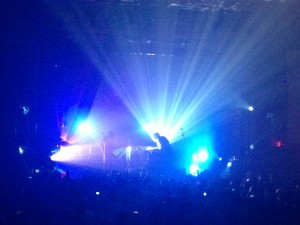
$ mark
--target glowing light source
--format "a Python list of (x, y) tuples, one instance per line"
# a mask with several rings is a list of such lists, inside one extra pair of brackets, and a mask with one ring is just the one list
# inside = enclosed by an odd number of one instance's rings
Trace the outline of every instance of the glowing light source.
[(207, 169), (211, 166), (212, 159), (218, 156), (214, 153), (211, 134), (210, 135), (208, 130), (205, 135), (201, 134), (202, 135), (195, 135), (195, 137), (189, 141), (190, 144), (187, 145), (187, 150), (189, 157), (186, 158), (188, 159), (185, 163), (186, 168), (189, 173), (195, 176), (195, 174), (199, 173)]
[(20, 145), (19, 147), (18, 151), (19, 149), (19, 154), (22, 154), (20, 155), (24, 154), (24, 150)]
[(78, 125), (78, 129), (77, 129), (80, 134), (87, 135), (92, 135), (94, 130), (91, 124), (90, 123), (86, 121), (87, 122), (83, 122)]
[(231, 167), (232, 166), (232, 162), (228, 162), (227, 165), (227, 167)]
[(80, 156), (81, 152), (81, 150), (79, 146), (70, 146), (64, 147), (62, 146), (60, 150), (51, 156), (50, 157), (51, 160), (54, 161), (62, 162), (73, 161), (74, 159), (75, 158)]
[(204, 149), (202, 150), (198, 153), (198, 159), (202, 162), (206, 162), (208, 160), (209, 156), (208, 152), (206, 152), (208, 151)]
[(201, 171), (198, 165), (194, 164), (192, 164), (189, 169), (189, 173), (194, 176), (198, 176)]
[(248, 109), (249, 111), (253, 111), (254, 109), (254, 107), (253, 106), (249, 106)]
[(126, 149), (125, 153), (126, 155), (126, 159), (128, 162), (131, 158), (132, 147), (131, 146), (127, 146)]
[(144, 130), (144, 131), (148, 132), (149, 131), (153, 131), (154, 130), (152, 125), (147, 123), (146, 123), (142, 125), (142, 127)]
[(207, 150), (205, 149), (200, 149), (196, 154), (195, 152), (192, 156), (192, 159), (194, 163), (203, 163), (207, 161), (209, 159), (209, 155)]
[(282, 146), (282, 142), (280, 141), (276, 141), (276, 147), (278, 147), (278, 148)]

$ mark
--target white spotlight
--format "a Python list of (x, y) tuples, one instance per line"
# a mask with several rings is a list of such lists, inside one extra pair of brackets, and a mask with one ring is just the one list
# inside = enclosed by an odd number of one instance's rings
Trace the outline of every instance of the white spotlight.
[(249, 106), (248, 109), (249, 111), (253, 111), (254, 109), (254, 107), (253, 106)]
[(193, 164), (193, 165), (190, 166), (190, 174), (194, 176), (198, 176), (200, 172), (200, 169), (198, 165)]
[(24, 150), (20, 145), (19, 148), (19, 154), (22, 154), (20, 155), (24, 154)]
[(199, 152), (198, 159), (203, 162), (207, 161), (209, 156), (207, 151), (206, 150), (202, 150)]
[(92, 135), (93, 133), (93, 129), (92, 125), (88, 122), (83, 122), (79, 124), (78, 128), (78, 132), (81, 134), (88, 135)]
[(232, 162), (228, 162), (227, 165), (227, 167), (231, 167), (232, 166)]

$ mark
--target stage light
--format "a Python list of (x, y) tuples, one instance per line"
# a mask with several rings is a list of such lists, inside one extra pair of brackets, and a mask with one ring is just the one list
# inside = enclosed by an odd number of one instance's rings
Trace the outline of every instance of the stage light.
[(130, 161), (131, 158), (132, 148), (131, 146), (127, 146), (126, 149), (125, 153), (126, 155), (126, 160), (129, 161)]
[(22, 154), (20, 155), (24, 154), (24, 150), (20, 145), (18, 149), (19, 150), (19, 154)]
[(149, 132), (147, 131), (152, 131), (153, 130), (153, 126), (151, 124), (145, 123), (146, 124), (142, 124), (142, 127), (144, 131)]
[(201, 149), (192, 155), (192, 159), (193, 163), (206, 163), (204, 162), (208, 161), (209, 157), (209, 153), (208, 153), (207, 149), (201, 148)]
[(228, 162), (227, 165), (228, 168), (232, 166), (232, 162)]
[(200, 170), (199, 166), (195, 164), (192, 164), (191, 166), (190, 164), (189, 173), (194, 176), (198, 176), (201, 171)]
[(194, 174), (193, 170), (197, 170), (197, 167), (202, 169), (198, 171), (199, 173), (210, 168), (211, 165), (212, 167), (212, 159), (216, 158), (217, 156), (214, 151), (213, 143), (213, 139), (212, 136), (208, 130), (205, 134), (195, 135), (187, 144), (187, 142), (185, 147), (187, 157), (185, 157), (185, 159), (183, 163), (182, 163), (188, 173), (192, 173)]
[(282, 146), (282, 142), (280, 141), (276, 141), (276, 147), (278, 147), (278, 148)]
[(85, 121), (86, 122), (82, 122), (78, 125), (78, 129), (77, 130), (80, 134), (85, 135), (89, 135), (89, 136), (93, 134), (94, 131), (92, 126), (89, 122)]
[(80, 156), (80, 154), (81, 150), (79, 146), (68, 146), (64, 147), (62, 146), (60, 150), (51, 156), (50, 157), (50, 158), (52, 161), (63, 162), (73, 161), (75, 158)]
[(100, 195), (100, 191), (99, 193), (97, 190), (96, 195)]
[(157, 147), (149, 146), (148, 145), (145, 149), (148, 151), (154, 150), (158, 148)]
[(248, 109), (249, 111), (253, 111), (254, 109), (254, 107), (253, 106), (249, 106)]
[(204, 191), (203, 196), (206, 197), (207, 195), (206, 191), (205, 193)]
[(208, 152), (206, 151), (208, 150), (202, 149), (198, 154), (198, 158), (200, 162), (206, 162), (208, 160), (209, 156)]
[(224, 159), (221, 157), (219, 157), (219, 161), (222, 161)]

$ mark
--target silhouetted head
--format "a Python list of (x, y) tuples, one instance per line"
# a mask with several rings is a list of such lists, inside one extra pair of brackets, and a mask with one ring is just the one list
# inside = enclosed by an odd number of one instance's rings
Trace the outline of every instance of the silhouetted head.
[(154, 133), (154, 135), (153, 135), (155, 139), (157, 139), (161, 136), (160, 135), (159, 133)]

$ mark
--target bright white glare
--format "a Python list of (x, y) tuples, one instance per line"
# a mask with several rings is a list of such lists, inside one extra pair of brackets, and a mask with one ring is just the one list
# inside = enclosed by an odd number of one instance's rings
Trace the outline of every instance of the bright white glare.
[(198, 155), (199, 160), (203, 162), (207, 161), (209, 157), (208, 152), (205, 150), (201, 150)]
[(254, 109), (254, 107), (253, 106), (249, 106), (248, 109), (249, 111), (253, 111)]
[(77, 157), (80, 157), (81, 151), (80, 147), (78, 146), (71, 146), (63, 147), (62, 145), (61, 150), (51, 156), (50, 159), (53, 161), (63, 162), (72, 161)]
[(207, 193), (205, 192), (204, 191), (203, 196), (207, 196)]
[(22, 154), (20, 155), (24, 154), (24, 150), (20, 145), (19, 150), (19, 154)]
[(126, 159), (128, 162), (131, 158), (132, 147), (131, 146), (127, 146), (126, 149), (125, 153), (126, 151)]
[(192, 157), (193, 162), (198, 163), (202, 163), (207, 161), (209, 157), (209, 155), (207, 151), (208, 150), (203, 149), (198, 152), (193, 154)]
[(142, 125), (142, 128), (145, 129), (143, 130), (147, 132), (155, 130), (154, 129), (154, 127), (150, 124), (146, 123)]
[(100, 191), (99, 193), (97, 190), (96, 195), (100, 195)]
[(85, 121), (87, 122), (83, 122), (79, 124), (78, 128), (78, 132), (83, 135), (92, 135), (93, 133), (93, 129), (92, 125), (89, 122)]
[(227, 167), (231, 167), (232, 166), (232, 162), (228, 162), (227, 165)]
[(219, 157), (219, 161), (222, 161), (224, 159), (221, 157)]
[(192, 158), (193, 162), (197, 162), (198, 158), (196, 153), (195, 152), (192, 156)]
[(148, 147), (147, 145), (146, 150), (149, 151), (157, 149), (157, 147), (149, 146)]
[(198, 165), (194, 164), (190, 165), (189, 171), (191, 175), (196, 176), (198, 176), (200, 172), (200, 169)]

